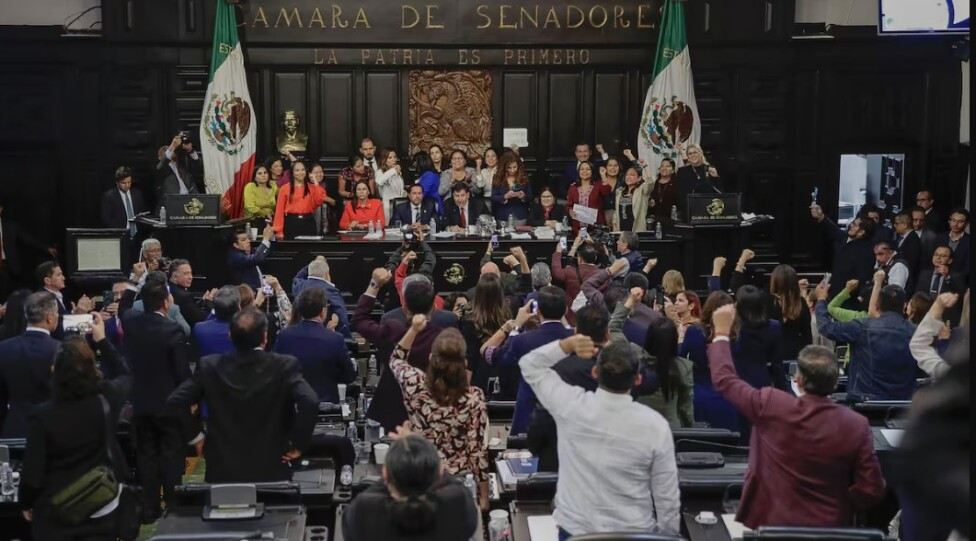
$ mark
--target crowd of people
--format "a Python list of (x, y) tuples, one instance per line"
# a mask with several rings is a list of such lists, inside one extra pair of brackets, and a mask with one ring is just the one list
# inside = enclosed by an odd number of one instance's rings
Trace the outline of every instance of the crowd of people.
[[(346, 539), (467, 538), (489, 506), (488, 400), (515, 400), (510, 433), (523, 434), (542, 471), (559, 472), (554, 515), (561, 537), (606, 531), (680, 532), (680, 497), (671, 429), (706, 426), (734, 430), (750, 448), (749, 467), (737, 516), (745, 525), (850, 526), (855, 513), (878, 502), (886, 491), (867, 420), (832, 398), (841, 372), (847, 377), (845, 400), (911, 400), (921, 378), (946, 379), (963, 363), (951, 354), (968, 344), (969, 211), (955, 208), (943, 224), (934, 214), (930, 190), (919, 192), (918, 207), (896, 214), (887, 230), (876, 207), (865, 207), (844, 231), (813, 206), (810, 215), (836, 245), (830, 277), (812, 285), (788, 265), (779, 265), (764, 279), (749, 268), (755, 253), (747, 248), (729, 273), (724, 258), (715, 258), (706, 298), (686, 288), (684, 276), (656, 259), (642, 256), (639, 236), (648, 215), (668, 216), (684, 194), (720, 179), (697, 147), (688, 147), (685, 168), (666, 160), (655, 177), (629, 153), (592, 162), (589, 145), (578, 145), (570, 182), (533, 191), (516, 150), (489, 151), (470, 168), (465, 153), (432, 147), (413, 156), (416, 182), (405, 182), (396, 152), (364, 140), (332, 187), (319, 166), (277, 159), (258, 167), (244, 197), (247, 214), (268, 220), (256, 247), (244, 231), (227, 240), (231, 284), (195, 295), (191, 261), (166, 258), (158, 240), (146, 239), (128, 277), (117, 281), (101, 307), (84, 295), (73, 303), (63, 297), (64, 276), (56, 262), (37, 267), (37, 291), (15, 290), (7, 300), (0, 345), (0, 426), (2, 437), (27, 437), (19, 499), (38, 539), (129, 536), (132, 524), (155, 522), (174, 497), (188, 450), (205, 458), (207, 483), (289, 480), (289, 464), (314, 448), (313, 430), (320, 402), (340, 402), (340, 388), (358, 377), (344, 339), (359, 336), (376, 350), (381, 367), (366, 417), (381, 424), (393, 439), (381, 483), (353, 501), (342, 525)], [(517, 245), (498, 265), (490, 244), (474, 289), (439, 293), (432, 278), (437, 255), (423, 240), (430, 219), (461, 230), (488, 209), (472, 195), (490, 197), (495, 218), (539, 226), (574, 218), (574, 203), (598, 209), (597, 220), (621, 232), (612, 248), (573, 231), (569, 246), (554, 242), (551, 261), (532, 264)], [(373, 275), (351, 312), (331, 277), (328, 258), (320, 255), (293, 277), (290, 292), (259, 268), (276, 239), (316, 233), (323, 227), (360, 228), (372, 221), (410, 225), (414, 234)], [(114, 498), (75, 525), (62, 521), (55, 497), (65, 484), (101, 464), (123, 481), (132, 473), (113, 436), (122, 410), (134, 433), (138, 495), (119, 484)], [(119, 168), (115, 193), (106, 194), (103, 215), (120, 222), (143, 204), (130, 194), (131, 170)], [(905, 496), (903, 528), (930, 532), (921, 501)], [(454, 477), (471, 473), (478, 486), (475, 502)], [(90, 323), (66, 325), (68, 314), (91, 314)], [(385, 218), (391, 201), (408, 198)], [(945, 534), (963, 524), (942, 523)]]

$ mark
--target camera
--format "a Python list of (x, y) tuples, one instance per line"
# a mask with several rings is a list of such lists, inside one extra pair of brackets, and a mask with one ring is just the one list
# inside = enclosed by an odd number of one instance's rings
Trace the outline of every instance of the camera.
[(616, 243), (612, 234), (610, 233), (608, 228), (599, 226), (592, 226), (588, 231), (588, 235), (595, 245), (602, 245), (608, 247), (610, 254), (614, 251)]
[(403, 237), (404, 252), (412, 251), (419, 253), (421, 249), (421, 241), (409, 226), (404, 226)]
[(172, 262), (171, 258), (161, 257), (157, 261), (159, 266), (159, 270), (166, 272), (170, 267)]
[(186, 144), (190, 143), (190, 135), (189, 131), (181, 131), (179, 135), (180, 135), (181, 140), (181, 144)]

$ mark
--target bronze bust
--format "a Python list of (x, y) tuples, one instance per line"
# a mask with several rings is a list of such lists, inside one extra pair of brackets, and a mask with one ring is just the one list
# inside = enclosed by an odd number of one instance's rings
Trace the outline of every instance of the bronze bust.
[(276, 143), (279, 151), (282, 154), (299, 151), (304, 152), (307, 146), (308, 135), (299, 131), (300, 120), (297, 114), (292, 110), (287, 110), (282, 115), (282, 131), (280, 131), (276, 139)]

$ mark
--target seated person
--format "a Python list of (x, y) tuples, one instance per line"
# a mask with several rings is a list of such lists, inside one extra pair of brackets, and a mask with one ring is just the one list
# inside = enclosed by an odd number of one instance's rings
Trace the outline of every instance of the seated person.
[(453, 541), (472, 538), (478, 523), (478, 512), (469, 493), (459, 481), (445, 473), (436, 447), (421, 436), (401, 429), (396, 440), (391, 445), (382, 469), (383, 483), (374, 484), (354, 499), (343, 515), (341, 527), (344, 539), (351, 541), (366, 541), (379, 540), (392, 541), (421, 539)]
[(424, 194), (424, 188), (418, 184), (414, 184), (409, 187), (407, 196), (408, 200), (397, 205), (394, 210), (391, 222), (393, 224), (400, 222), (401, 225), (409, 225), (428, 226), (431, 219), (439, 219), (436, 202), (431, 199), (425, 199)]
[[(752, 529), (761, 526), (807, 526), (848, 527), (852, 525), (854, 512), (879, 502), (885, 494), (885, 485), (873, 444), (873, 435), (866, 418), (829, 399), (835, 389), (839, 371), (837, 359), (831, 350), (819, 346), (806, 346), (799, 354), (796, 384), (801, 393), (798, 397), (773, 387), (756, 388), (739, 378), (733, 363), (729, 339), (736, 315), (731, 304), (716, 309), (712, 316), (714, 335), (707, 352), (714, 388), (753, 424), (748, 470), (736, 519)], [(824, 296), (828, 290), (821, 286)]]
[(386, 223), (383, 207), (382, 200), (371, 198), (369, 184), (364, 181), (358, 181), (355, 187), (355, 198), (347, 202), (339, 224), (340, 230), (368, 229), (369, 224), (378, 224), (381, 231)]
[(464, 232), (469, 225), (476, 224), (479, 216), (491, 214), (481, 199), (471, 199), (469, 185), (463, 182), (457, 182), (451, 187), (452, 199), (444, 202), (444, 217), (449, 231)]
[(166, 408), (173, 413), (185, 411), (192, 405), (205, 400), (209, 411), (208, 428), (204, 452), (208, 467), (205, 476), (206, 483), (234, 483), (286, 481), (291, 479), (290, 461), (298, 458), (310, 442), (318, 411), (318, 397), (302, 376), (300, 366), (294, 357), (266, 352), (268, 321), (263, 313), (254, 309), (244, 309), (233, 317), (230, 328), (231, 337), (235, 350), (226, 355), (213, 355), (202, 358), (191, 378), (183, 382), (167, 399)]
[(354, 382), (356, 375), (356, 369), (350, 357), (343, 336), (332, 329), (338, 322), (338, 318), (334, 313), (332, 317), (331, 328), (324, 326), (327, 315), (327, 294), (322, 288), (308, 288), (297, 298), (292, 314), (292, 322), (278, 334), (274, 347), (276, 353), (293, 356), (298, 359), (304, 379), (310, 384), (317, 395), (319, 402), (339, 403), (338, 383), (347, 384)]
[(556, 204), (556, 198), (553, 192), (550, 188), (544, 187), (540, 193), (538, 202), (533, 204), (530, 209), (527, 225), (537, 227), (542, 226), (555, 227), (556, 224), (561, 224), (566, 216), (565, 207)]

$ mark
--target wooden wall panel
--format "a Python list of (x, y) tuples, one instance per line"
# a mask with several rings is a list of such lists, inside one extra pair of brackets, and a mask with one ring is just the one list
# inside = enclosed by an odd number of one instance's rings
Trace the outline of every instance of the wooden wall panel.
[(630, 132), (636, 131), (636, 122), (628, 124), (627, 122), (632, 106), (629, 102), (628, 87), (628, 74), (624, 72), (607, 73), (597, 72), (594, 76), (594, 101), (593, 105), (594, 121), (594, 141), (605, 144), (608, 150), (616, 154), (629, 145), (628, 141), (634, 137)]
[(573, 159), (573, 150), (576, 143), (585, 138), (582, 120), (583, 114), (583, 96), (582, 81), (583, 77), (581, 73), (549, 73), (548, 111), (549, 115), (549, 122), (547, 128), (550, 152), (550, 158), (555, 159), (569, 160)]
[[(523, 72), (503, 72), (501, 76), (502, 87), (501, 104), (502, 113), (500, 129), (509, 128), (528, 128), (529, 147), (520, 152), (526, 157), (538, 157), (541, 151), (539, 147), (540, 142), (539, 135), (538, 77), (535, 72)], [(500, 141), (494, 146), (500, 146)], [(500, 131), (498, 126), (495, 131)]]
[(358, 147), (355, 135), (355, 119), (354, 74), (350, 71), (329, 71), (319, 73), (319, 97), (318, 104), (320, 112), (316, 135), (321, 156), (342, 162), (351, 150)]
[[(366, 85), (365, 105), (366, 127), (365, 136), (370, 136), (378, 147), (391, 146), (398, 148), (399, 136), (401, 129), (402, 112), (400, 106), (400, 72), (365, 73)], [(358, 148), (361, 137), (352, 143)]]

